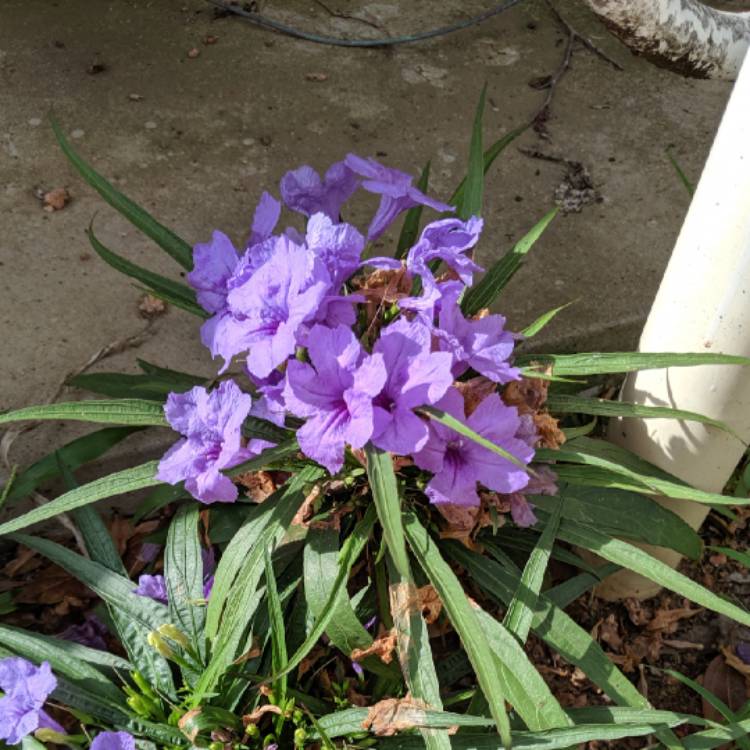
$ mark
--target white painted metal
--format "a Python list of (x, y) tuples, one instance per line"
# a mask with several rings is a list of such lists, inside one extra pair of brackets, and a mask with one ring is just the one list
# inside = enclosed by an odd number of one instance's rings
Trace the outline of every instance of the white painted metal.
[[(640, 340), (640, 351), (715, 352), (750, 356), (750, 55), (739, 75)], [(731, 366), (703, 366), (692, 368), (673, 368), (636, 373), (626, 379), (620, 398), (646, 405), (663, 405), (699, 412), (726, 422), (743, 439), (744, 443), (723, 431), (689, 421), (624, 419), (611, 421), (609, 438), (696, 487), (713, 492), (721, 491), (750, 442), (750, 368)], [(624, 570), (606, 582), (597, 592), (605, 598), (617, 599), (629, 596), (645, 598), (658, 592), (657, 586)], [(707, 506), (665, 500), (665, 504), (697, 529), (707, 514)], [(663, 550), (657, 555), (674, 566), (680, 559), (676, 554), (664, 555)]]

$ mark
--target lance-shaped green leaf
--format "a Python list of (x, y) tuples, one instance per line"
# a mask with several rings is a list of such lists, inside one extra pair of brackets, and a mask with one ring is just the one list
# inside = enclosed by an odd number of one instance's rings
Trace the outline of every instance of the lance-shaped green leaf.
[(595, 353), (563, 354), (536, 354), (522, 355), (517, 358), (515, 364), (519, 366), (524, 366), (536, 362), (552, 364), (555, 376), (579, 376), (614, 373), (623, 373), (641, 370), (704, 365), (732, 365), (745, 366), (750, 365), (750, 358), (731, 355), (714, 353), (662, 353), (640, 352), (625, 353), (619, 352), (599, 352)]
[(98, 458), (131, 434), (142, 429), (141, 427), (108, 427), (73, 440), (40, 459), (16, 476), (10, 488), (6, 500), (10, 502), (23, 498), (32, 492), (42, 484), (58, 476), (59, 472), (58, 458), (73, 471), (88, 462)]
[(162, 406), (151, 401), (136, 399), (118, 399), (114, 400), (101, 400), (54, 403), (28, 407), (0, 414), (0, 424), (31, 420), (63, 420), (135, 426), (163, 426), (167, 425)]
[(502, 692), (496, 664), (492, 652), (482, 634), (479, 620), (454, 573), (442, 557), (427, 531), (413, 514), (404, 514), (404, 526), (411, 550), (438, 594), (452, 624), (459, 636), (474, 670), (480, 687), (488, 703), (490, 711), (506, 748), (511, 747), (510, 726), (505, 707), (506, 696)]
[(530, 338), (534, 336), (544, 329), (548, 323), (556, 317), (558, 313), (573, 304), (573, 301), (569, 302), (554, 308), (544, 313), (519, 333), (526, 338)]
[(519, 268), (525, 257), (557, 214), (558, 209), (556, 208), (548, 213), (525, 235), (514, 246), (511, 250), (489, 268), (479, 282), (467, 290), (461, 303), (462, 312), (467, 316), (475, 315), (484, 308), (490, 307)]
[(102, 499), (160, 484), (155, 477), (158, 461), (152, 461), (145, 464), (109, 475), (65, 493), (54, 500), (36, 508), (19, 517), (0, 524), (0, 535), (8, 534), (55, 516), (95, 502)]
[(649, 406), (626, 402), (584, 397), (573, 395), (550, 393), (544, 405), (553, 413), (576, 413), (609, 417), (632, 417), (650, 419), (657, 418), (672, 419), (697, 422), (712, 426), (724, 431), (740, 439), (738, 435), (727, 425), (723, 422), (695, 412), (660, 406)]
[(135, 226), (153, 240), (182, 266), (187, 270), (192, 269), (192, 249), (190, 245), (154, 219), (151, 215), (113, 187), (113, 186), (78, 155), (66, 138), (57, 122), (51, 118), (51, 125), (60, 146), (66, 156), (88, 184), (92, 187), (112, 206)]
[(481, 92), (475, 115), (470, 144), (467, 174), (461, 201), (457, 206), (457, 213), (460, 218), (467, 220), (473, 216), (481, 216), (484, 186), (484, 164), (482, 140), (483, 117), (487, 85), (485, 84)]
[(116, 270), (144, 284), (155, 296), (200, 318), (206, 319), (211, 316), (197, 303), (195, 292), (187, 286), (144, 268), (130, 261), (107, 248), (95, 235), (92, 224), (88, 231), (88, 236), (93, 249), (104, 261)]
[(194, 383), (190, 384), (182, 380), (176, 380), (159, 374), (106, 373), (87, 373), (76, 376), (67, 381), (67, 385), (107, 396), (114, 399), (123, 399), (135, 397), (159, 402), (159, 406), (163, 405), (168, 394), (172, 392), (182, 393), (188, 390), (194, 385), (202, 385), (206, 383), (205, 379), (197, 379)]

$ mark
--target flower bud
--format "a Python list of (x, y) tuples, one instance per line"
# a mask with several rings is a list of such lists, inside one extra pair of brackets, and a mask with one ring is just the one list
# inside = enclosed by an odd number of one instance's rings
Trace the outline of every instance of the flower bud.
[(170, 659), (175, 656), (174, 652), (166, 643), (158, 631), (151, 631), (147, 637), (147, 644), (150, 646), (165, 658)]
[(189, 644), (189, 640), (186, 634), (184, 633), (175, 626), (171, 624), (165, 624), (158, 627), (158, 632), (167, 638), (177, 643), (185, 649)]

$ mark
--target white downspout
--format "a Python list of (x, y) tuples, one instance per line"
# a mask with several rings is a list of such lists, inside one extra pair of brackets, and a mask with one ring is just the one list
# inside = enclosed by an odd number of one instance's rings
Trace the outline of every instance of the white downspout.
[[(750, 59), (745, 58), (673, 252), (640, 339), (639, 351), (712, 352), (750, 356)], [(694, 422), (654, 419), (623, 419), (611, 421), (608, 438), (690, 484), (707, 491), (721, 492), (747, 447), (742, 442), (723, 431)], [(627, 376), (620, 398), (645, 405), (664, 405), (702, 413), (727, 423), (746, 443), (750, 442), (750, 370), (740, 366), (702, 366), (645, 371)], [(607, 579), (596, 592), (605, 599), (647, 598), (658, 593), (658, 585), (626, 570)], [(709, 507), (684, 501), (659, 500), (697, 530), (708, 513)], [(681, 556), (670, 551), (649, 549), (658, 557), (676, 568)]]

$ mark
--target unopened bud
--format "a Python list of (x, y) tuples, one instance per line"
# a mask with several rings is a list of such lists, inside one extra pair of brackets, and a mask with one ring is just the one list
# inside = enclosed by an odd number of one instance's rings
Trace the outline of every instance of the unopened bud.
[(185, 649), (189, 644), (189, 640), (186, 634), (184, 633), (172, 624), (165, 624), (158, 627), (158, 632), (162, 635), (177, 643)]
[(68, 743), (68, 737), (64, 734), (48, 728), (39, 728), (34, 733), (34, 737), (41, 742), (46, 744), (67, 745)]
[(175, 656), (174, 652), (166, 643), (158, 631), (151, 631), (147, 637), (147, 644), (150, 646), (166, 659), (170, 659)]

